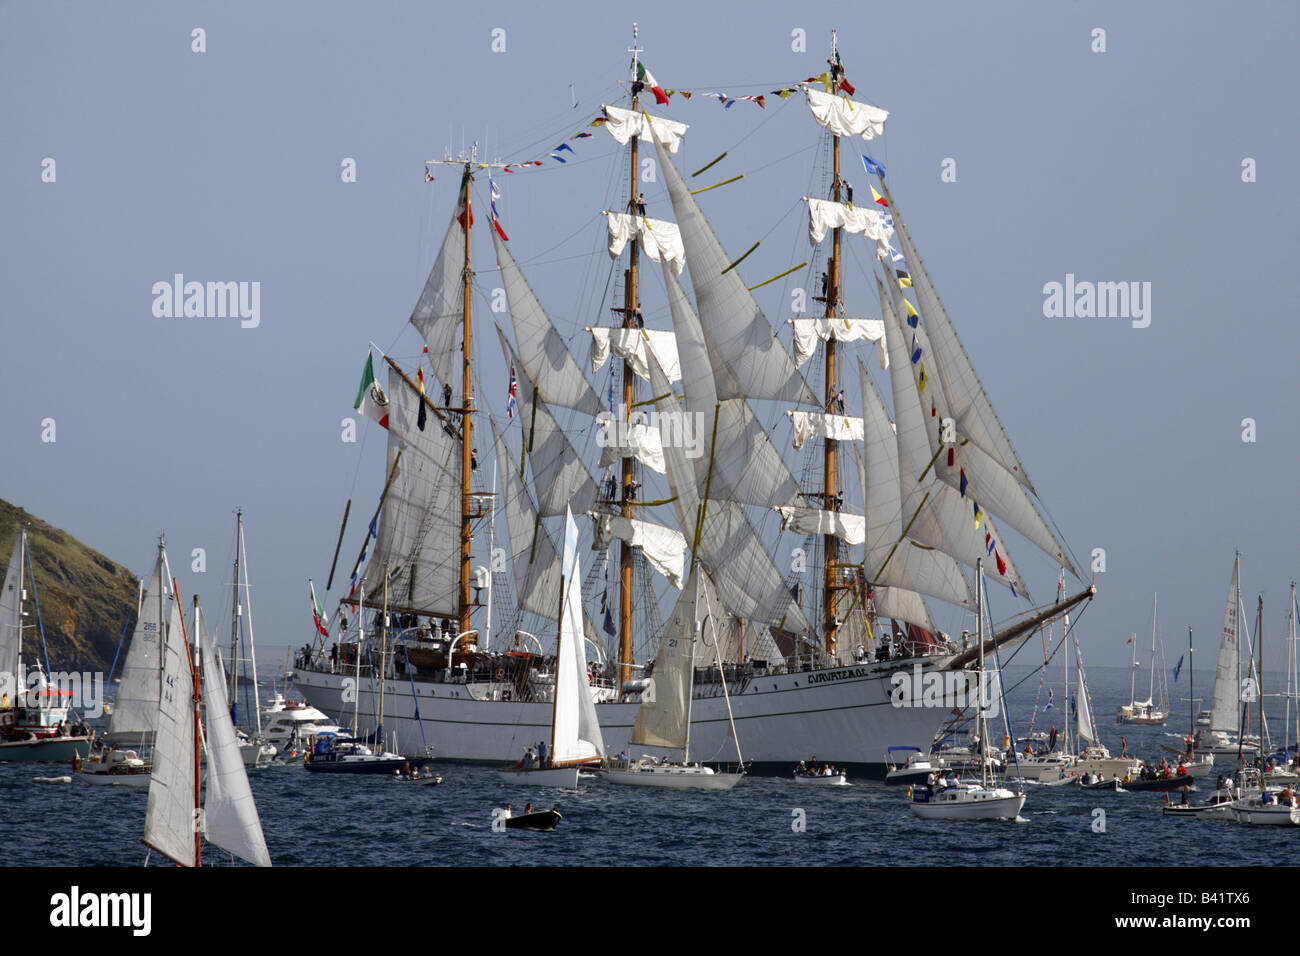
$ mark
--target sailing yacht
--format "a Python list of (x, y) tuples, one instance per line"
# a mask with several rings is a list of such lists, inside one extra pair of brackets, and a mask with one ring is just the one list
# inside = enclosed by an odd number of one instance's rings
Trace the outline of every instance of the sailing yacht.
[[(241, 508), (237, 513), (234, 571), (232, 582), (231, 635), (228, 687), (232, 722), (235, 726), (240, 754), (246, 766), (263, 766), (275, 758), (277, 750), (267, 739), (262, 728), (262, 715), (259, 696), (250, 588), (248, 578)], [(241, 678), (241, 666), (246, 661), (249, 669), (242, 675), (246, 686), (251, 686), (254, 727), (252, 734), (240, 728), (239, 705)], [(248, 656), (247, 660), (240, 655), (246, 643)], [(247, 618), (247, 635), (245, 639), (243, 622)]]
[[(917, 785), (911, 788), (909, 806), (914, 814), (923, 819), (964, 820), (1016, 820), (1027, 797), (1021, 788), (1014, 791), (996, 784), (985, 763), (982, 767), (980, 784), (941, 785), (937, 788)], [(983, 588), (982, 567), (977, 567), (977, 621), (980, 649), (979, 670), (981, 679), (985, 673), (983, 649)], [(980, 739), (988, 739), (987, 726), (984, 707), (977, 705)]]
[[(1132, 635), (1129, 642), (1132, 646), (1130, 703), (1119, 707), (1117, 713), (1117, 723), (1159, 726), (1164, 724), (1168, 717), (1167, 695), (1163, 697), (1160, 707), (1153, 705), (1155, 676), (1157, 672), (1156, 661), (1156, 624), (1158, 608), (1158, 596), (1153, 596), (1153, 618), (1149, 694), (1145, 700), (1139, 702), (1135, 693), (1135, 682), (1138, 665), (1136, 659), (1136, 635)], [(1161, 668), (1161, 684), (1164, 691), (1163, 667)]]
[(169, 590), (170, 578), (164, 540), (160, 538), (154, 567), (147, 586), (141, 593), (136, 625), (127, 652), (116, 700), (107, 731), (97, 742), (97, 747), (87, 760), (74, 762), (75, 777), (87, 783), (145, 788), (149, 785), (152, 762), (141, 755), (154, 745), (158, 722), (159, 701), (163, 678), (161, 648), (171, 632), (182, 630), (182, 618), (176, 595)]
[[(1259, 749), (1258, 739), (1243, 734), (1240, 704), (1242, 695), (1241, 665), (1242, 661), (1242, 634), (1239, 623), (1244, 616), (1240, 585), (1240, 554), (1236, 552), (1229, 587), (1214, 685), (1211, 710), (1200, 715), (1194, 742), (1196, 751), (1217, 756), (1234, 756), (1240, 753), (1255, 754)], [(1246, 660), (1250, 662), (1249, 633), (1245, 637), (1247, 643)]]
[(577, 789), (581, 766), (600, 766), (604, 757), (604, 746), (593, 700), (589, 691), (582, 625), (582, 603), (578, 555), (578, 529), (571, 512), (566, 512), (563, 569), (560, 591), (559, 637), (550, 750), (541, 765), (504, 768), (498, 771), (499, 778), (507, 783)]
[[(502, 169), (471, 154), (459, 161), (460, 186), (445, 237), (410, 321), (424, 339), (435, 387), (425, 394), (423, 359), (414, 376), (389, 355), (386, 388), (368, 360), (355, 407), (387, 430), (386, 484), (341, 604), (333, 653), (315, 652), (297, 668), (297, 685), (313, 707), (340, 715), (360, 695), (384, 693), (388, 720), (408, 739), (427, 730), (444, 758), (495, 761), (516, 760), (521, 744), (551, 733), (558, 655), (522, 625), (526, 614), (553, 621), (563, 569), (550, 527), (567, 508), (590, 515), (597, 549), (607, 552), (613, 573), (605, 622), (618, 641), (587, 686), (611, 753), (630, 747), (647, 685), (645, 652), (662, 637), (655, 586), (684, 590), (688, 540), (716, 590), (721, 666), (694, 675), (689, 721), (692, 751), (737, 762), (739, 736), (753, 760), (790, 765), (814, 752), (838, 765), (878, 763), (888, 745), (929, 746), (950, 707), (892, 705), (892, 673), (967, 668), (976, 654), (944, 639), (924, 602), (926, 595), (970, 613), (974, 604), (963, 570), (984, 557), (1017, 601), (1030, 594), (994, 521), (1002, 518), (1054, 561), (1075, 573), (935, 291), (880, 170), (877, 179), (890, 213), (852, 206), (839, 161), (841, 138), (873, 139), (883, 133), (886, 111), (852, 98), (834, 42), (828, 79), (783, 91), (803, 95), (833, 158), (833, 177), (826, 198), (807, 196), (810, 243), (829, 242), (822, 316), (791, 319), (795, 356), (782, 343), (717, 237), (675, 162), (689, 125), (643, 111), (635, 81), (629, 108), (606, 104), (595, 122), (628, 152), (629, 211), (603, 214), (610, 254), (626, 263), (612, 309), (621, 321), (616, 327), (591, 326), (593, 373), (617, 355), (609, 374), (623, 401), (608, 409), (533, 291), (511, 249), (530, 245), (525, 233), (508, 240), (493, 212), (491, 235), (513, 337), (497, 328), (512, 383), (507, 428), (489, 418), (498, 479), (488, 491), (473, 447), (486, 411), (475, 394), (471, 255), (473, 179)], [(845, 311), (842, 243), (862, 235), (875, 255), (903, 248), (875, 281), (882, 319), (860, 319)], [(850, 349), (875, 349), (891, 375), (894, 420), (864, 383), (863, 417), (847, 414), (842, 373)], [(648, 217), (637, 204), (642, 147), (652, 145), (675, 221)], [(801, 484), (751, 402), (788, 412), (796, 453), (807, 447), (812, 479)], [(379, 604), (389, 568), (404, 632), (387, 652), (360, 630)], [(673, 330), (643, 328), (642, 259), (660, 264)], [(598, 482), (559, 419), (572, 416), (600, 428), (607, 479)], [(508, 519), (510, 568), (475, 566), (475, 552), (499, 511)], [(811, 571), (785, 571), (769, 540), (778, 519), (815, 557)], [(1013, 641), (1092, 597), (1092, 588), (1027, 615), (989, 642)], [(682, 425), (705, 422), (701, 455), (684, 455)], [(820, 396), (799, 370), (819, 349), (824, 356)], [(668, 488), (658, 499), (638, 494), (643, 481)], [(501, 625), (501, 604), (518, 610)]]
[(26, 531), (20, 528), (0, 592), (0, 691), (4, 692), (0, 709), (0, 761), (64, 762), (88, 755), (93, 735), (87, 732), (73, 733), (69, 720), (72, 690), (49, 686), (49, 676), (38, 660), (23, 661), (23, 630), (31, 626), (25, 623), (27, 593), (24, 581), (25, 573), (30, 578), (35, 596), (35, 578)]
[[(168, 689), (158, 698), (154, 752), (142, 843), (179, 866), (201, 866), (203, 839), (252, 865), (269, 867), (271, 862), (236, 737), (222, 680), (211, 679), (220, 673), (211, 640), (204, 640), (197, 595), (194, 600), (194, 646), (190, 642), (179, 614), (161, 636), (157, 652), (161, 685)], [(200, 785), (200, 758), (205, 749), (209, 757), (205, 785)], [(206, 732), (201, 731), (201, 712), (206, 715)]]

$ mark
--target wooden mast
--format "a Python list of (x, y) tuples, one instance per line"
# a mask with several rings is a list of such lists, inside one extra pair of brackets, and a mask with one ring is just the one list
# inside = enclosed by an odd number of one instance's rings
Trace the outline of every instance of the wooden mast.
[[(836, 601), (839, 585), (837, 572), (838, 540), (832, 533), (824, 536), (825, 575), (823, 635), (826, 653), (834, 662), (839, 624), (836, 613)], [(833, 229), (832, 255), (829, 263), (825, 296), (825, 316), (829, 319), (836, 316), (840, 290), (841, 227)], [(838, 442), (827, 436), (824, 449), (824, 509), (837, 512), (836, 451)], [(836, 339), (832, 335), (826, 339), (825, 365), (825, 412), (830, 413), (837, 411)], [(839, 135), (833, 135), (833, 174), (832, 197), (835, 202), (841, 202), (840, 157)], [(832, 86), (838, 86), (839, 72), (835, 31), (832, 31), (830, 69)]]
[(471, 603), (470, 598), (470, 568), (472, 557), (472, 510), (470, 506), (471, 483), (472, 423), (473, 402), (471, 372), (471, 284), (473, 275), (470, 263), (470, 236), (472, 217), (470, 201), (471, 163), (466, 161), (462, 182), (464, 244), (463, 284), (462, 421), (461, 536), (459, 618), (458, 636), (470, 630)]
[[(181, 622), (183, 639), (192, 679), (194, 773), (194, 812), (193, 819), (194, 841), (194, 867), (201, 867), (202, 823), (200, 764), (200, 722), (201, 690), (200, 677), (190, 645), (185, 626), (183, 610), (177, 615)], [(197, 594), (193, 598), (194, 602), (196, 626), (196, 641), (200, 632), (198, 627), (199, 599)], [(172, 577), (173, 597), (179, 605), (179, 589), (176, 579)]]
[[(631, 677), (632, 649), (632, 604), (633, 570), (631, 545), (624, 539), (620, 546), (620, 599), (618, 688), (622, 687)], [(639, 255), (639, 244), (633, 229), (629, 249), (629, 263), (625, 275), (623, 329), (634, 329), (637, 307), (637, 271)], [(624, 448), (621, 463), (622, 516), (630, 519), (632, 515), (631, 494), (635, 461)], [(636, 216), (638, 153), (639, 138), (634, 136), (630, 139), (629, 194), (629, 213)], [(631, 362), (624, 358), (622, 373), (624, 415), (629, 421), (635, 400), (634, 389), (635, 380)], [(634, 22), (633, 63), (633, 91), (631, 109), (635, 114), (640, 106), (636, 84), (639, 48), (636, 41), (638, 30)]]

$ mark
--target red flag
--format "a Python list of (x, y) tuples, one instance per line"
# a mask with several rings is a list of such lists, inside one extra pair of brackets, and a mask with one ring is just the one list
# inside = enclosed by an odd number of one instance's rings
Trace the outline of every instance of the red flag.
[(950, 447), (948, 450), (947, 462), (949, 467), (953, 467), (955, 458), (955, 449)]
[(855, 93), (855, 88), (846, 78), (841, 79), (838, 89), (844, 92), (851, 96)]
[(496, 231), (503, 241), (508, 241), (508, 237), (501, 226), (498, 219), (493, 218), (493, 225)]
[(466, 215), (468, 212), (468, 226), (472, 228), (473, 222), (472, 205), (469, 200), (469, 174), (467, 173), (463, 176), (461, 193), (458, 202), (456, 213), (456, 217), (459, 224), (466, 229)]
[(998, 569), (1000, 575), (1005, 576), (1006, 572), (1006, 563), (995, 548), (994, 555)]

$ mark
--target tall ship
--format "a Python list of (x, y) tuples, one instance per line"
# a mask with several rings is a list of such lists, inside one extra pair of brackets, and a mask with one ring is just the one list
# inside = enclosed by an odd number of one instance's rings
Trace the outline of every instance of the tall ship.
[[(610, 135), (627, 154), (627, 202), (600, 217), (615, 269), (588, 314), (616, 319), (588, 326), (590, 375), (567, 344), (581, 326), (558, 330), (515, 259), (514, 249), (536, 256), (554, 240), (506, 232), (495, 210), (503, 179), (532, 163), (489, 163), (472, 154), (447, 163), (460, 174), (456, 203), (436, 260), (410, 319), (426, 345), (414, 372), (386, 354), (386, 388), (368, 356), (355, 407), (388, 431), (384, 487), (334, 615), (312, 596), (318, 638), (298, 654), (295, 684), (314, 707), (411, 752), (430, 745), (442, 759), (512, 761), (551, 733), (562, 572), (553, 534), (567, 509), (586, 516), (594, 559), (582, 592), (594, 596), (584, 610), (587, 674), (608, 755), (627, 750), (640, 703), (656, 691), (653, 657), (689, 568), (699, 569), (716, 590), (719, 617), (688, 686), (691, 756), (705, 762), (738, 761), (787, 764), (814, 756), (838, 765), (879, 763), (889, 746), (929, 747), (955, 704), (916, 687), (938, 671), (950, 690), (980, 656), (973, 638), (952, 638), (935, 627), (927, 597), (973, 619), (976, 562), (1025, 609), (984, 645), (1016, 640), (1093, 597), (1091, 586), (1036, 609), (997, 522), (1078, 578), (930, 280), (886, 184), (884, 165), (862, 156), (876, 202), (856, 206), (841, 164), (841, 140), (868, 142), (883, 135), (887, 112), (854, 97), (833, 35), (827, 72), (772, 94), (806, 99), (823, 181), (803, 200), (812, 255), (780, 275), (748, 285), (739, 268), (751, 251), (729, 256), (696, 198), (714, 186), (690, 187), (676, 160), (690, 126), (648, 111), (671, 103), (641, 59), (634, 32), (628, 106), (604, 105), (583, 138)], [(494, 330), (509, 377), (503, 416), (482, 407), (471, 242), (476, 204), (493, 243), (509, 324)], [(758, 288), (806, 267), (816, 312), (773, 326), (753, 295)], [(857, 318), (846, 297), (874, 291), (881, 318)], [(892, 397), (892, 419), (862, 357), (872, 351)], [(649, 158), (659, 172), (649, 201), (639, 173)], [(845, 276), (865, 248), (867, 264), (856, 286)], [(475, 181), (487, 178), (487, 203), (473, 201)], [(647, 203), (672, 211), (672, 221), (647, 215)], [(655, 264), (663, 286), (645, 281)], [(860, 415), (848, 408), (860, 389)]]

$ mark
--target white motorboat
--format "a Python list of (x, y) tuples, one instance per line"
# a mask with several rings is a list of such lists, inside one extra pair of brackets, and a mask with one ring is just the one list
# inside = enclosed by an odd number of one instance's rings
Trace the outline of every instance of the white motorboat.
[[(911, 746), (890, 746), (886, 752), (885, 761), (887, 768), (885, 782), (887, 786), (924, 783), (942, 762), (936, 760), (929, 755), (922, 752), (920, 748)], [(900, 760), (905, 753), (906, 757)]]
[(1240, 798), (1230, 804), (1237, 823), (1252, 825), (1300, 825), (1300, 808), (1294, 798), (1285, 799), (1280, 795), (1269, 789), (1265, 794), (1256, 794)]
[(847, 774), (842, 771), (829, 773), (795, 772), (794, 779), (796, 783), (808, 785), (833, 786), (848, 786)]
[(321, 733), (341, 734), (345, 731), (323, 712), (304, 701), (288, 700), (280, 693), (276, 693), (270, 704), (263, 712), (263, 733), (267, 741), (280, 752), (291, 751), (298, 747), (306, 747), (311, 738)]
[(924, 787), (914, 788), (910, 806), (914, 814), (923, 819), (979, 820), (1015, 820), (1027, 799), (1023, 793), (1015, 793), (1006, 788), (967, 784), (931, 790)]
[(110, 750), (92, 756), (83, 762), (79, 757), (74, 759), (74, 774), (78, 780), (95, 785), (112, 785), (145, 789), (150, 785), (151, 763), (141, 758), (136, 750)]
[(745, 774), (719, 772), (702, 765), (671, 762), (666, 759), (644, 756), (636, 760), (613, 760), (601, 772), (601, 777), (607, 781), (628, 785), (681, 789), (726, 790), (732, 789)]

